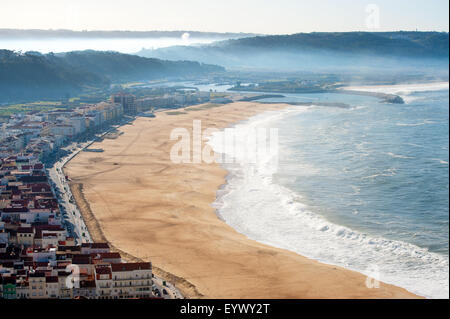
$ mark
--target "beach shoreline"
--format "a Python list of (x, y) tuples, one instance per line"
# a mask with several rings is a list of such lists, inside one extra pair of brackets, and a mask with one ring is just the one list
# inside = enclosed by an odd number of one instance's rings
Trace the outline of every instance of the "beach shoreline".
[(203, 128), (213, 127), (223, 129), (252, 116), (266, 111), (282, 109), (293, 105), (282, 104), (276, 105), (251, 102), (238, 102), (221, 106), (209, 104), (158, 113), (155, 119), (138, 118), (131, 124), (119, 128), (123, 134), (114, 140), (107, 139), (94, 143), (93, 148), (103, 148), (103, 153), (84, 152), (76, 156), (65, 169), (72, 181), (72, 190), (94, 241), (107, 241), (116, 249), (122, 252), (126, 259), (151, 260), (157, 274), (176, 284), (186, 297), (195, 298), (415, 298), (419, 297), (401, 288), (381, 283), (380, 288), (370, 289), (365, 286), (366, 276), (359, 273), (336, 266), (324, 264), (289, 251), (265, 245), (249, 239), (236, 231), (220, 219), (211, 205), (215, 201), (217, 191), (226, 181), (227, 172), (218, 164), (176, 164), (169, 161), (170, 147), (176, 142), (169, 139), (171, 128), (183, 127), (192, 132), (192, 120), (201, 119)]

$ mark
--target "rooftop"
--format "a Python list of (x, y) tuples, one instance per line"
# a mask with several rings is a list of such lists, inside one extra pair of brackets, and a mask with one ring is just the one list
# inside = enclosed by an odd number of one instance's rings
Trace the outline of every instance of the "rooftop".
[(151, 270), (151, 263), (149, 262), (143, 262), (141, 263), (112, 263), (111, 266), (113, 272), (129, 271), (142, 270)]

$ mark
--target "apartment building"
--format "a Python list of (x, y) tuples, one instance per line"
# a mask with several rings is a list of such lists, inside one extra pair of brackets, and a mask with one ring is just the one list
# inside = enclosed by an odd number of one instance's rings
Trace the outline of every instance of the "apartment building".
[(151, 263), (112, 263), (111, 268), (113, 285), (111, 293), (114, 298), (149, 298), (152, 294), (151, 285), (152, 287), (152, 270)]
[(138, 106), (135, 102), (136, 98), (134, 95), (125, 93), (118, 93), (111, 96), (111, 101), (112, 103), (116, 103), (122, 105), (123, 109), (124, 114), (136, 114), (140, 112), (140, 110)]
[(47, 298), (46, 279), (45, 272), (41, 272), (37, 271), (39, 272), (33, 272), (28, 275), (29, 291), (29, 298), (32, 299), (43, 299)]

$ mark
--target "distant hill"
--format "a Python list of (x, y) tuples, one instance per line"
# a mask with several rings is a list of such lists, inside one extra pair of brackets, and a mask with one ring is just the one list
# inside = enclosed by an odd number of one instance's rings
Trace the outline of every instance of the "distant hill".
[(61, 29), (62, 30), (47, 30), (31, 29), (27, 30), (17, 29), (0, 29), (0, 39), (5, 38), (3, 39), (33, 38), (83, 38), (180, 38), (183, 34), (188, 33), (192, 37), (200, 39), (202, 38), (215, 39), (229, 39), (256, 36), (256, 34), (246, 33), (226, 33), (210, 32), (188, 31), (178, 30), (180, 31), (99, 31), (77, 31)]
[(187, 77), (198, 76), (225, 71), (222, 67), (189, 61), (166, 61), (112, 52), (86, 51), (42, 55), (36, 52), (28, 52), (23, 54), (6, 50), (0, 50), (0, 102), (18, 99), (49, 97), (61, 97), (77, 93), (87, 86), (100, 87), (106, 87), (113, 82), (146, 80), (173, 77)]
[(216, 42), (208, 45), (192, 46), (177, 46), (152, 50), (143, 50), (137, 53), (141, 56), (162, 58), (171, 60), (186, 59), (223, 65), (232, 68), (246, 68), (297, 70), (308, 70), (356, 68), (379, 67), (434, 67), (444, 62), (448, 65), (449, 49), (449, 34), (441, 32), (346, 32), (342, 33), (302, 33), (290, 35), (259, 36)]

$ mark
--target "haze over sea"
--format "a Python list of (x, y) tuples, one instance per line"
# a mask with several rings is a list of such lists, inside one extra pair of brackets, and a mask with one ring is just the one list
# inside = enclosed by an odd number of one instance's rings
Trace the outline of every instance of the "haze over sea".
[[(376, 98), (341, 94), (287, 94), (285, 98), (272, 100), (314, 102), (317, 106), (294, 106), (286, 111), (267, 113), (248, 120), (243, 126), (274, 127), (279, 128), (279, 170), (274, 171), (269, 158), (264, 165), (255, 166), (241, 162), (223, 165), (229, 172), (227, 183), (219, 192), (215, 205), (220, 216), (235, 229), (255, 240), (294, 251), (302, 255), (378, 277), (381, 281), (398, 285), (422, 296), (436, 298), (449, 296), (448, 240), (449, 236), (449, 164), (449, 94), (448, 84), (441, 87), (421, 87), (385, 88), (390, 92), (399, 92), (408, 103), (402, 105), (380, 103)], [(351, 104), (351, 108), (322, 107), (320, 101), (337, 101)], [(216, 151), (225, 152), (218, 133), (209, 141)]]

